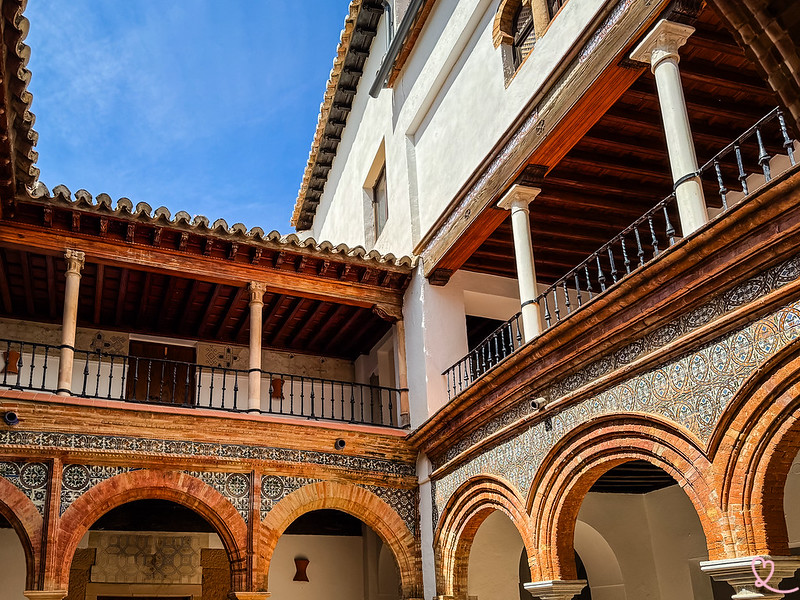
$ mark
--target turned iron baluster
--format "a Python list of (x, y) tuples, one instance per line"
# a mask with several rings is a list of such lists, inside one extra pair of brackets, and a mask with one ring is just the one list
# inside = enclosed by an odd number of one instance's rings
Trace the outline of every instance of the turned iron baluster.
[(548, 328), (551, 326), (551, 317), (547, 300), (547, 295), (546, 293), (542, 296), (544, 303), (544, 315), (546, 323)]
[(779, 108), (777, 113), (782, 136), (784, 141), (783, 145), (789, 158), (791, 166), (795, 166), (794, 147), (794, 141), (789, 136), (784, 117), (782, 112)]
[(728, 210), (727, 198), (728, 190), (725, 186), (721, 171), (720, 163), (716, 158), (714, 161), (714, 167), (719, 187), (719, 194), (721, 198), (722, 202), (723, 210)]
[(764, 146), (760, 128), (757, 126), (755, 131), (759, 150), (758, 162), (762, 169), (765, 178), (765, 182), (769, 182), (771, 180), (770, 165), (769, 166), (770, 157)]
[(606, 289), (605, 283), (606, 279), (600, 261), (598, 252), (593, 255), (595, 257), (598, 275), (598, 282), (600, 286), (601, 291), (605, 291)]
[(638, 224), (634, 226), (634, 232), (637, 245), (637, 255), (639, 262), (639, 267), (642, 267), (644, 264), (644, 259), (645, 253), (641, 242), (640, 233), (638, 229)]
[(593, 297), (593, 291), (591, 283), (591, 279), (588, 267), (588, 260), (584, 264), (585, 277), (587, 284), (587, 291), (589, 295), (590, 301)]
[(582, 307), (582, 293), (578, 273), (576, 269), (573, 273), (577, 299), (578, 308)]
[(623, 263), (626, 270), (626, 274), (631, 274), (631, 262), (629, 258), (627, 253), (626, 242), (624, 234), (620, 238), (621, 242), (621, 246), (623, 255)]
[(665, 220), (666, 230), (666, 234), (668, 237), (670, 246), (675, 244), (675, 230), (672, 224), (668, 214), (667, 201), (662, 206), (664, 216)]
[(746, 197), (749, 194), (747, 182), (747, 175), (744, 170), (742, 158), (741, 149), (738, 143), (734, 145), (735, 156), (736, 157), (739, 175), (738, 178), (741, 184), (743, 193)]
[(659, 255), (659, 249), (658, 242), (655, 231), (652, 215), (651, 213), (647, 218), (651, 235), (653, 250), (653, 256), (655, 257)]
[(607, 253), (609, 258), (610, 270), (613, 282), (615, 283), (618, 281), (616, 268), (615, 261), (612, 249), (610, 243), (607, 247)]
[[(41, 386), (43, 390), (46, 386), (46, 375), (48, 366), (49, 354), (49, 346), (45, 346), (45, 351), (43, 368), (42, 377), (42, 382)], [(109, 389), (109, 397), (110, 395), (110, 387)], [(113, 356), (112, 359), (113, 361)]]

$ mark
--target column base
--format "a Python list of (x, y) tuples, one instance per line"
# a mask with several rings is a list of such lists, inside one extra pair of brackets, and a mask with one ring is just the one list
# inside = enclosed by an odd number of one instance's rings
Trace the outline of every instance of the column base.
[(62, 600), (67, 597), (68, 591), (66, 590), (48, 590), (44, 591), (40, 590), (24, 590), (24, 594), (28, 600)]
[(550, 581), (530, 582), (524, 584), (524, 588), (533, 596), (540, 598), (542, 600), (571, 600), (582, 591), (587, 584), (586, 580), (575, 580), (571, 581), (555, 580)]
[(271, 592), (266, 591), (260, 592), (237, 592), (233, 591), (228, 594), (229, 600), (265, 600), (271, 597)]
[[(728, 582), (734, 589), (733, 600), (778, 600), (791, 590), (782, 590), (779, 584), (784, 578), (791, 577), (800, 566), (800, 557), (791, 557), (752, 556), (700, 562), (701, 570), (711, 576), (714, 580)], [(758, 575), (754, 572), (754, 562), (762, 558), (762, 563), (756, 563)], [(770, 572), (773, 566), (775, 571)]]

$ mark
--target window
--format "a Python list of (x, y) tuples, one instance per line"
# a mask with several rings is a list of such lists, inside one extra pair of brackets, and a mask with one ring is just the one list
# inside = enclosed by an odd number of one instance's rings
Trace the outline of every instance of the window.
[[(515, 69), (519, 68), (524, 59), (529, 55), (535, 44), (536, 37), (532, 12), (530, 4), (525, 2), (521, 2), (514, 18), (512, 33), (513, 37), (513, 57)], [(549, 5), (556, 4), (560, 5), (561, 0), (548, 0)]]
[(549, 17), (552, 20), (560, 9), (566, 2), (566, 0), (547, 0), (547, 2)]
[(378, 175), (372, 188), (372, 196), (373, 218), (375, 236), (376, 240), (380, 235), (388, 218), (388, 203), (385, 173), (385, 167), (382, 167)]

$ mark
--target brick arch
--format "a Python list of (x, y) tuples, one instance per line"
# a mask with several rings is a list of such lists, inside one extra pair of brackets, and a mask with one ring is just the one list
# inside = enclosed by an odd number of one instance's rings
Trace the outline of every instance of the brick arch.
[(576, 579), (573, 542), (577, 516), (584, 499), (595, 481), (613, 467), (636, 459), (645, 460), (661, 468), (676, 480), (686, 493), (698, 514), (706, 540), (710, 559), (721, 558), (725, 533), (710, 463), (696, 442), (670, 424), (650, 416), (624, 415), (610, 415), (592, 421), (574, 430), (551, 451), (537, 471), (527, 500), (538, 549), (537, 561), (531, 561), (534, 577), (541, 580)]
[(112, 509), (132, 501), (146, 499), (168, 500), (184, 506), (196, 512), (213, 526), (223, 542), (231, 565), (233, 590), (247, 590), (247, 551), (248, 529), (244, 520), (229, 501), (216, 490), (199, 479), (181, 472), (142, 469), (117, 475), (96, 485), (83, 494), (69, 506), (60, 519), (56, 541), (56, 560), (49, 575), (65, 590), (68, 585), (70, 567), (78, 544), (94, 522)]
[(514, 18), (518, 9), (522, 5), (523, 1), (530, 2), (530, 0), (502, 0), (499, 6), (494, 19), (492, 32), (493, 42), (496, 49), (503, 44), (512, 44), (514, 39), (513, 34)]
[(0, 514), (7, 519), (15, 531), (24, 551), (26, 566), (26, 589), (31, 590), (38, 588), (37, 582), (40, 562), (41, 545), (43, 532), (43, 519), (33, 502), (20, 490), (5, 478), (0, 477)]
[(785, 486), (791, 465), (800, 448), (800, 340), (796, 340), (769, 361), (741, 387), (735, 398), (730, 402), (718, 426), (710, 446), (716, 469), (720, 474), (721, 506), (728, 516), (733, 544), (729, 551), (734, 556), (747, 556), (762, 554), (789, 555), (788, 538), (783, 507)]
[(336, 509), (358, 518), (372, 529), (391, 550), (399, 568), (403, 598), (422, 597), (421, 562), (417, 541), (401, 517), (387, 504), (377, 496), (365, 488), (345, 483), (323, 481), (307, 485), (287, 495), (276, 504), (262, 521), (261, 538), (259, 554), (259, 570), (263, 570), (263, 589), (267, 590), (270, 561), (279, 539), (288, 526), (303, 514), (319, 509)]
[(536, 553), (531, 524), (523, 503), (512, 485), (497, 476), (480, 475), (465, 482), (455, 491), (443, 510), (434, 538), (434, 546), (436, 558), (437, 593), (444, 597), (467, 598), (468, 568), (470, 552), (476, 533), (487, 517), (495, 511), (503, 512), (512, 522), (521, 536), (530, 560)]

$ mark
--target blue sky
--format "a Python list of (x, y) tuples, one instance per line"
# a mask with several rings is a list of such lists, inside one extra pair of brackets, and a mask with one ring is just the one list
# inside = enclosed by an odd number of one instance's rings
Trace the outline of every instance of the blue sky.
[(32, 92), (38, 142), (40, 178), (50, 189), (63, 182), (73, 193), (82, 187), (95, 196), (103, 191), (115, 199), (126, 196), (133, 201), (206, 216), (284, 232), (292, 231), (289, 220), (308, 156), (323, 96), (349, 0), (317, 0), (303, 3), (285, 0), (170, 0), (32, 0), (25, 11), (32, 25), (26, 43), (31, 46)]

